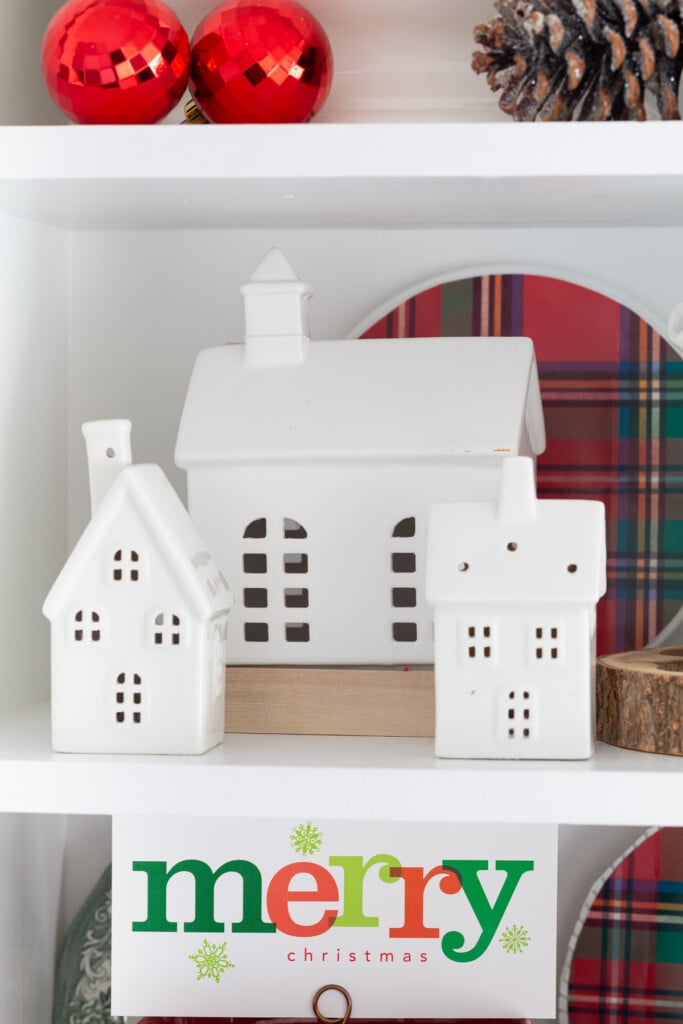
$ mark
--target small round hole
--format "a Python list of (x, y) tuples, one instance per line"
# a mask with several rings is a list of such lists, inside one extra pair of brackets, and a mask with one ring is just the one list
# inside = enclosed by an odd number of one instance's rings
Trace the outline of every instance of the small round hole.
[(507, 550), (513, 552), (517, 550), (518, 546), (517, 542), (512, 542), (512, 541), (507, 544)]
[(468, 563), (463, 561), (458, 564), (458, 571), (463, 572), (468, 571), (469, 567)]
[(111, 459), (115, 457), (115, 450), (110, 447), (106, 449), (106, 453), (105, 453), (107, 458)]
[(567, 566), (567, 571), (570, 573), (576, 573), (578, 566), (574, 563), (572, 563)]

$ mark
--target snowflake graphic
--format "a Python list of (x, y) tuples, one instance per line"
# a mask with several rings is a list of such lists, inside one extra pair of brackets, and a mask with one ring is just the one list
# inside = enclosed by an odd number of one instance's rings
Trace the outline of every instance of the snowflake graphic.
[(189, 959), (193, 960), (198, 968), (197, 979), (212, 978), (218, 984), (224, 971), (235, 966), (228, 958), (225, 950), (227, 942), (219, 945), (204, 939), (202, 945), (195, 954), (189, 955)]
[(300, 854), (304, 856), (312, 855), (318, 852), (322, 845), (323, 841), (323, 833), (308, 821), (307, 823), (298, 825), (290, 835), (290, 845)]
[(528, 931), (522, 926), (512, 925), (503, 931), (500, 937), (500, 941), (506, 952), (515, 954), (523, 952), (531, 940)]

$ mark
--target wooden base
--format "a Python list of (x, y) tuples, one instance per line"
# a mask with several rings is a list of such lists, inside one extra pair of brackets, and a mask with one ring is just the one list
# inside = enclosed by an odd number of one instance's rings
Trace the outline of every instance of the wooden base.
[(239, 666), (226, 669), (225, 731), (235, 733), (258, 733), (434, 737), (434, 674), (432, 668), (372, 667), (287, 667)]
[(597, 738), (621, 747), (648, 752), (683, 755), (683, 647), (653, 648), (602, 657), (597, 661)]

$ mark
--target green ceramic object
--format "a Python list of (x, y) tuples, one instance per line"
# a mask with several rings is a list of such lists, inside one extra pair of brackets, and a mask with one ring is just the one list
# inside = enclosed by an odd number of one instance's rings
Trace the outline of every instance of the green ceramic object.
[(66, 935), (57, 967), (53, 1016), (53, 1024), (124, 1024), (123, 1018), (110, 1016), (111, 981), (111, 865), (105, 871), (80, 909)]

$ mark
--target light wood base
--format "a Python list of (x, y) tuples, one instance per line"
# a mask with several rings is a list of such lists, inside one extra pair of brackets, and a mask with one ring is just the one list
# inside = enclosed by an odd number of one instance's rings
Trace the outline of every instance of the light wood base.
[(648, 752), (683, 755), (683, 647), (653, 648), (600, 657), (597, 662), (597, 738), (620, 747)]
[(434, 674), (432, 668), (374, 667), (283, 667), (239, 666), (226, 669), (225, 731), (233, 733), (257, 733), (432, 737), (434, 733)]

